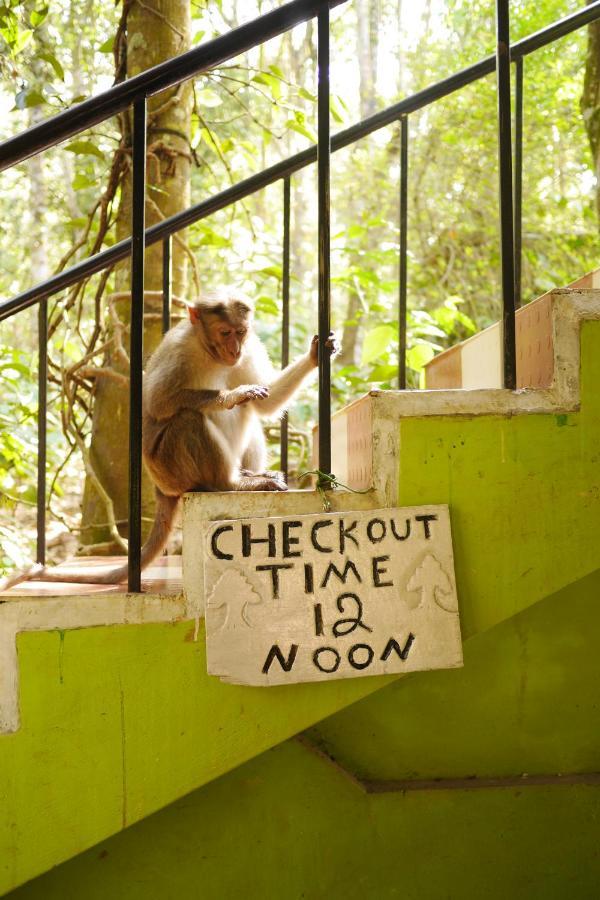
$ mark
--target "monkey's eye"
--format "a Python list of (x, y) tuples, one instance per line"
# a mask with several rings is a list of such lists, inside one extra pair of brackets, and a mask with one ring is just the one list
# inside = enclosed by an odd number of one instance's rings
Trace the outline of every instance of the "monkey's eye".
[(231, 330), (222, 331), (221, 332), (221, 336), (225, 338), (229, 338), (231, 335), (232, 334)]
[(237, 330), (237, 334), (240, 336), (244, 336), (247, 332), (247, 329), (243, 328)]

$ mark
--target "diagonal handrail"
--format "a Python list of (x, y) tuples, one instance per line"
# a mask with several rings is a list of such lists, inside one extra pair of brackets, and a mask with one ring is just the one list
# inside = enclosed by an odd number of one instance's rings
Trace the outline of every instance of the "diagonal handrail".
[[(298, 153), (236, 183), (223, 191), (164, 220), (146, 230), (146, 246), (152, 245), (188, 226), (315, 162), (317, 158), (317, 149), (314, 145)], [(333, 135), (331, 141), (331, 151), (335, 152), (395, 122), (403, 116), (417, 111), (494, 72), (496, 67), (495, 53), (435, 83)], [(131, 251), (131, 238), (127, 238), (55, 275), (0, 304), (0, 321), (5, 319), (127, 257)], [(600, 17), (600, 0), (596, 0), (588, 6), (514, 43), (511, 47), (511, 60), (516, 61), (595, 20)], [(0, 162), (3, 149), (15, 138), (0, 145)], [(35, 128), (53, 123), (53, 118)], [(343, 0), (331, 0), (334, 5)], [(72, 111), (54, 117), (58, 119)], [(277, 12), (294, 5), (288, 4)]]
[(324, 5), (335, 8), (348, 0), (294, 0), (235, 29), (124, 81), (101, 93), (7, 140), (0, 144), (0, 172), (116, 114), (129, 106), (137, 99), (158, 93), (204, 71), (211, 69), (240, 54), (287, 31), (295, 25), (315, 16)]

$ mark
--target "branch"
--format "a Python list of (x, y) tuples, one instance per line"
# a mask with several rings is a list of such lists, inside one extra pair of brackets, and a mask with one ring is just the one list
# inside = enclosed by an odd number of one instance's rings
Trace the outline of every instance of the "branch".
[(129, 385), (130, 381), (129, 377), (107, 366), (100, 367), (90, 366), (80, 368), (79, 373), (82, 378), (93, 379), (105, 377), (113, 380), (125, 387)]
[[(189, 246), (177, 232), (173, 236), (174, 241), (183, 250), (190, 260), (192, 267), (195, 287), (197, 296), (200, 296), (200, 278), (196, 258)], [(154, 210), (162, 221), (166, 218), (164, 214), (156, 202), (152, 198), (148, 197), (147, 202)]]

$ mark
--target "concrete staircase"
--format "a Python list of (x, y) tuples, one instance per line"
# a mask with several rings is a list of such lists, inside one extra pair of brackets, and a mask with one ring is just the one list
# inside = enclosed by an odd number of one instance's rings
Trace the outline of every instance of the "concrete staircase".
[[(428, 389), (463, 388), (468, 389), (490, 387), (499, 389), (502, 385), (502, 339), (500, 323), (496, 323), (466, 340), (435, 356), (425, 368), (426, 384)], [(517, 310), (516, 315), (515, 332), (517, 359), (517, 388), (547, 388), (552, 384), (554, 369), (552, 298), (554, 292), (550, 291)], [(600, 269), (596, 269), (565, 287), (576, 290), (600, 289)]]
[[(15, 594), (0, 604), (0, 703), (4, 732), (0, 737), (0, 892), (5, 892), (103, 840), (390, 683), (390, 679), (369, 678), (266, 690), (225, 685), (206, 675), (202, 622), (196, 600), (177, 594), (111, 595), (34, 597)], [(369, 495), (339, 494), (333, 499), (339, 508), (446, 503), (451, 510), (458, 591), (464, 639), (471, 639), (591, 575), (599, 568), (600, 494), (600, 290), (574, 289), (553, 292), (548, 299), (553, 351), (552, 377), (547, 387), (513, 392), (489, 389), (412, 392), (372, 392), (334, 417), (334, 472), (354, 488), (370, 487)], [(229, 495), (189, 498), (187, 545), (199, 519), (274, 514), (273, 502), (282, 514), (318, 511), (318, 497), (301, 491), (278, 499)]]

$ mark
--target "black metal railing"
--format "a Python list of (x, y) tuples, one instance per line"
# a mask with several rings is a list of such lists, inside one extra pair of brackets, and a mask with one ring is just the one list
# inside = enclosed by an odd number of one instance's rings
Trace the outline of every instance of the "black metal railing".
[[(129, 590), (140, 590), (141, 498), (141, 405), (144, 248), (163, 241), (163, 331), (169, 327), (171, 292), (171, 235), (281, 179), (284, 193), (282, 363), (289, 355), (289, 288), (290, 176), (309, 165), (318, 162), (319, 246), (319, 333), (321, 349), (329, 331), (330, 315), (329, 278), (329, 155), (389, 125), (400, 122), (399, 271), (399, 388), (406, 387), (407, 251), (408, 179), (410, 115), (496, 71), (498, 82), (501, 241), (505, 387), (515, 388), (514, 312), (520, 301), (522, 182), (523, 60), (527, 55), (600, 18), (600, 0), (510, 46), (507, 0), (496, 0), (498, 52), (402, 100), (331, 137), (329, 131), (329, 10), (347, 0), (294, 0), (280, 8), (120, 84), (0, 144), (0, 171), (51, 147), (134, 104), (133, 167), (134, 171), (132, 237), (103, 250), (0, 304), (0, 321), (39, 303), (39, 348), (38, 561), (45, 561), (45, 443), (47, 343), (46, 298), (132, 255), (132, 292), (130, 418)], [(318, 143), (145, 230), (145, 118), (147, 97), (209, 69), (314, 17), (318, 16)], [(331, 472), (330, 376), (328, 355), (319, 353), (319, 468)], [(510, 62), (516, 65), (514, 177), (512, 156)], [(287, 423), (282, 428), (282, 464), (287, 465)]]

